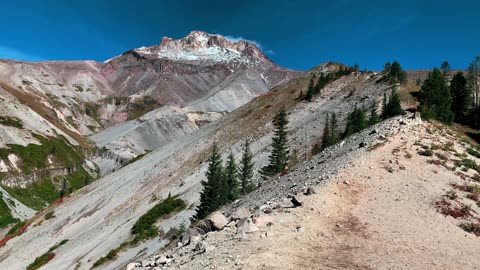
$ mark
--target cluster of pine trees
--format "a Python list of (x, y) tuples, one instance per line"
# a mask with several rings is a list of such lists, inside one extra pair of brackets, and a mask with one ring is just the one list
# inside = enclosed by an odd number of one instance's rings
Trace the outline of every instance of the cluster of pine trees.
[(450, 65), (446, 61), (442, 63), (441, 70), (436, 68), (430, 73), (423, 83), (420, 94), (420, 98), (421, 104), (420, 109), (423, 117), (427, 119), (435, 119), (449, 124), (454, 121), (463, 124), (470, 125), (475, 128), (480, 128), (480, 56), (477, 56), (470, 65), (466, 73), (460, 72), (456, 73), (449, 82), (447, 77), (450, 72)]
[[(221, 155), (216, 144), (214, 144), (211, 155), (208, 162), (208, 169), (206, 173), (206, 181), (202, 181), (203, 189), (200, 196), (200, 204), (196, 210), (195, 220), (204, 218), (209, 214), (218, 209), (223, 205), (227, 203), (232, 202), (241, 196), (251, 192), (255, 188), (252, 182), (254, 162), (249, 142), (247, 140), (244, 145), (243, 152), (239, 168), (237, 166), (232, 152), (228, 157), (225, 167), (223, 165)], [(287, 131), (288, 120), (286, 111), (282, 108), (274, 117), (273, 122), (275, 129), (271, 145), (272, 149), (269, 158), (269, 164), (261, 169), (260, 172), (265, 178), (284, 171), (287, 167), (289, 158)]]
[(202, 181), (203, 190), (200, 195), (200, 204), (196, 210), (196, 214), (195, 219), (202, 219), (225, 204), (234, 201), (240, 196), (251, 192), (254, 188), (252, 181), (254, 164), (249, 142), (247, 140), (244, 145), (243, 152), (239, 168), (236, 164), (234, 155), (231, 152), (227, 159), (226, 165), (224, 166), (217, 144), (213, 144), (212, 152), (208, 162), (208, 169), (206, 173), (206, 181)]
[(370, 107), (370, 113), (367, 118), (367, 110), (364, 108), (359, 108), (355, 105), (354, 109), (347, 117), (344, 131), (340, 132), (339, 130), (337, 117), (335, 113), (327, 113), (326, 118), (326, 122), (320, 142), (314, 145), (312, 150), (312, 154), (316, 154), (328, 147), (337, 143), (343, 139), (381, 121), (394, 116), (403, 114), (404, 112), (401, 107), (399, 95), (393, 89), (389, 97), (385, 93), (383, 99), (381, 116), (377, 111), (377, 106), (374, 101)]
[(398, 61), (394, 61), (393, 63), (387, 62), (384, 66), (384, 71), (386, 75), (385, 78), (391, 82), (394, 83), (402, 83), (406, 82), (407, 77), (405, 72), (402, 68)]
[(316, 78), (315, 74), (311, 77), (310, 81), (305, 98), (307, 101), (311, 101), (314, 96), (320, 94), (321, 94), (321, 89), (322, 89), (329, 83), (345, 75), (348, 75), (354, 71), (358, 70), (358, 65), (352, 68), (340, 66), (339, 70), (337, 72), (333, 73), (322, 73), (319, 77), (315, 83)]

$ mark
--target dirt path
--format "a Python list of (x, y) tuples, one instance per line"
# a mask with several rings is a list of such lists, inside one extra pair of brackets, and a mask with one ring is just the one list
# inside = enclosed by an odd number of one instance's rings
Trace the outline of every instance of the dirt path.
[[(453, 171), (426, 162), (431, 158), (417, 155), (419, 136), (423, 142), (432, 142), (440, 140), (449, 140), (447, 135), (438, 136), (420, 133), (416, 134), (394, 136), (387, 144), (379, 147), (367, 155), (354, 166), (344, 171), (325, 187), (317, 188), (317, 195), (299, 197), (304, 202), (304, 206), (280, 213), (275, 216), (276, 224), (269, 229), (266, 236), (262, 233), (262, 239), (257, 241), (247, 241), (242, 249), (245, 253), (243, 269), (480, 269), (480, 238), (457, 227), (460, 221), (440, 214), (436, 209), (434, 203), (451, 189), (450, 183), (463, 183), (461, 179)], [(480, 212), (478, 207), (473, 203), (472, 212)]]

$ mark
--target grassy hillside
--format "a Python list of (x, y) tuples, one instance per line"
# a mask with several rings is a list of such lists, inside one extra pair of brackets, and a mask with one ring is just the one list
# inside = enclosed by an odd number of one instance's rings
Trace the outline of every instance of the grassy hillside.
[(82, 163), (84, 158), (83, 154), (80, 149), (68, 143), (68, 142), (64, 137), (60, 136), (56, 138), (48, 139), (38, 135), (32, 135), (42, 144), (30, 144), (26, 146), (18, 145), (8, 145), (10, 148), (0, 148), (0, 157), (4, 162), (8, 164), (8, 155), (14, 154), (21, 159), (21, 169), (24, 174), (29, 174), (35, 170), (47, 168), (49, 156), (53, 157), (53, 162), (52, 166), (58, 168), (68, 168)]
[(4, 228), (10, 224), (15, 223), (19, 220), (17, 219), (16, 219), (11, 215), (10, 210), (7, 205), (3, 198), (3, 196), (1, 192), (0, 195), (0, 229), (3, 228)]

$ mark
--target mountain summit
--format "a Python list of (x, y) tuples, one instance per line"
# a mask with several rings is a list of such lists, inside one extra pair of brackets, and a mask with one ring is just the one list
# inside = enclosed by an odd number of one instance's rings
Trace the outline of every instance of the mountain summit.
[(179, 39), (174, 39), (167, 37), (163, 37), (160, 45), (149, 47), (143, 47), (132, 50), (150, 59), (167, 59), (181, 61), (206, 61), (210, 63), (220, 62), (225, 63), (233, 62), (237, 63), (252, 64), (260, 62), (272, 64), (270, 60), (265, 56), (259, 48), (249, 41), (243, 40), (236, 42), (232, 42), (220, 35), (210, 34), (200, 31), (192, 31), (186, 37)]

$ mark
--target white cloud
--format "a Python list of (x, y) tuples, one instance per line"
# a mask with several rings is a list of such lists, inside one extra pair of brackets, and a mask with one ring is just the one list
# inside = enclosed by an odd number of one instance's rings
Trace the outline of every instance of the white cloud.
[[(237, 42), (243, 40), (247, 41), (253, 44), (258, 48), (268, 55), (274, 55), (275, 53), (275, 51), (270, 49), (264, 51), (264, 49), (264, 47), (258, 42), (254, 40), (250, 40), (240, 36), (238, 37), (227, 35), (228, 36), (224, 36), (224, 38), (231, 42)], [(222, 36), (224, 35), (218, 34), (216, 35), (220, 35)]]
[(9, 47), (0, 45), (0, 58), (13, 60), (34, 61), (40, 61), (44, 60), (43, 58), (31, 55), (15, 49), (13, 49)]
[[(249, 40), (245, 38), (241, 37), (235, 37), (227, 35), (228, 36), (224, 36), (224, 38), (231, 42), (237, 42), (241, 40), (244, 40), (249, 42), (253, 44), (259, 48), (260, 49), (262, 49), (262, 45), (256, 41), (254, 40)], [(220, 35), (222, 34), (217, 34)]]

